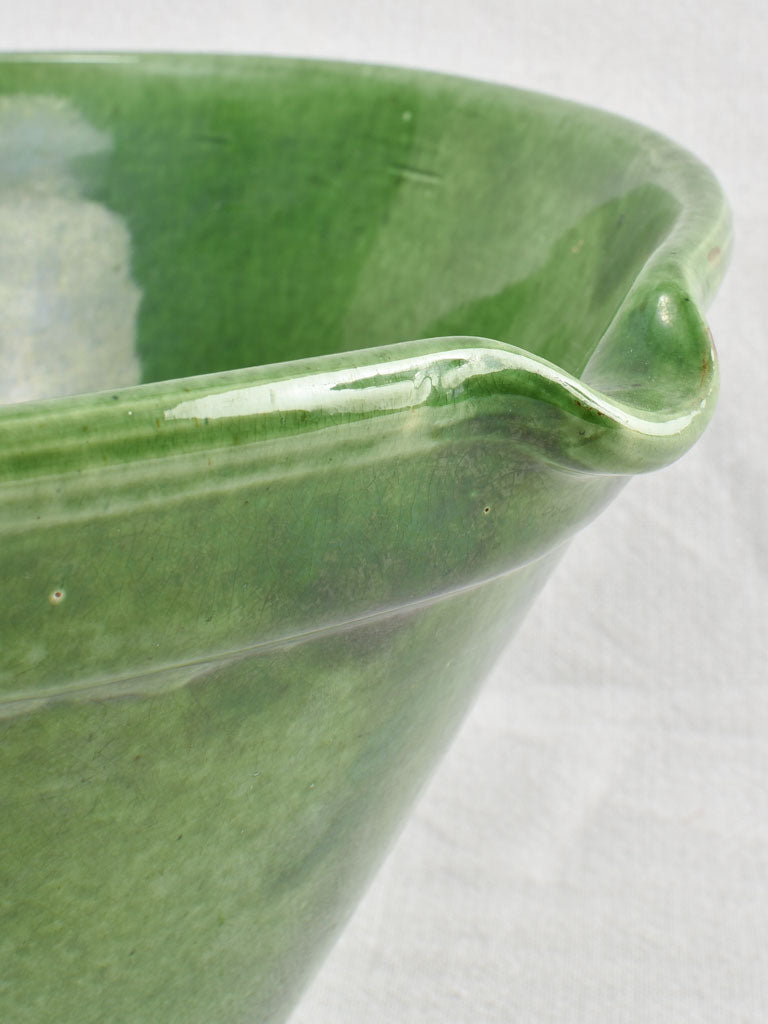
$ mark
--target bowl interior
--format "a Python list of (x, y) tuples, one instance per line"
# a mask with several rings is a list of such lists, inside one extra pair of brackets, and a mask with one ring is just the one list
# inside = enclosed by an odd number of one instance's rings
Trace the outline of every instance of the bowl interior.
[(561, 102), (492, 86), (415, 73), (293, 61), (198, 58), (113, 58), (80, 63), (33, 58), (0, 64), (0, 284), (6, 321), (0, 331), (1, 400), (17, 401), (182, 377), (435, 336), (473, 334), (512, 343), (579, 373), (639, 271), (679, 215), (679, 202), (668, 190), (648, 181), (632, 139), (606, 128), (601, 116)]

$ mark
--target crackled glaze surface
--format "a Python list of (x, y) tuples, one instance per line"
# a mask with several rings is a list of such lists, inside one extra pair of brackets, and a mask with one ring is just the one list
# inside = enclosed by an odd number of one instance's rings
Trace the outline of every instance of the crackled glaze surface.
[(0, 1002), (3, 1018), (24, 1024), (279, 1022), (345, 918), (487, 670), (574, 531), (600, 511), (631, 474), (662, 465), (681, 455), (705, 427), (714, 403), (718, 373), (702, 311), (720, 279), (729, 242), (728, 214), (717, 184), (693, 158), (649, 131), (601, 113), (506, 88), (407, 71), (270, 59), (109, 56), (0, 59), (0, 544), (0, 850)]

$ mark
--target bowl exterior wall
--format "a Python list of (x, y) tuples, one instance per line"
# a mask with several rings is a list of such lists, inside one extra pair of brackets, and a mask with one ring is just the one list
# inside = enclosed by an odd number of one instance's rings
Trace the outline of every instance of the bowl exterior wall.
[(312, 969), (347, 917), (437, 758), (456, 729), (482, 678), (557, 559), (553, 554), (490, 583), (287, 647), (133, 680), (127, 692), (109, 691), (30, 701), (0, 723), (0, 776), (13, 781), (0, 795), (3, 917), (0, 958), (3, 964), (2, 1017), (17, 1024), (205, 1024), (214, 1019), (270, 1024), (284, 1019)]

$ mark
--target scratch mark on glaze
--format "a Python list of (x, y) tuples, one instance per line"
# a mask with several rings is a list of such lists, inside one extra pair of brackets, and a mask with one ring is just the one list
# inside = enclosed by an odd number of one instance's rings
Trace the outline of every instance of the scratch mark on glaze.
[(406, 165), (401, 165), (395, 164), (390, 167), (389, 171), (392, 175), (414, 183), (433, 186), (440, 184), (442, 181), (442, 176), (434, 172)]

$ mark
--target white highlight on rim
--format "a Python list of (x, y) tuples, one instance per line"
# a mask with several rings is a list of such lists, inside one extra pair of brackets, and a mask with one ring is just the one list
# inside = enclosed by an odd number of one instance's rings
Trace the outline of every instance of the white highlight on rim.
[(42, 62), (46, 64), (56, 63), (63, 64), (130, 64), (139, 62), (139, 55), (111, 53), (59, 53), (54, 52), (38, 54), (34, 53), (24, 54), (20, 59), (27, 63)]
[[(573, 396), (585, 406), (633, 432), (654, 436), (670, 436), (681, 432), (701, 413), (703, 405), (673, 419), (637, 416), (621, 403), (612, 402), (552, 364), (515, 349), (479, 348), (458, 348), (399, 360), (318, 373), (247, 386), (184, 401), (164, 411), (164, 420), (213, 420), (278, 413), (323, 411), (330, 415), (402, 410), (424, 405), (434, 389), (458, 395), (469, 378), (505, 370), (518, 370), (551, 382)], [(391, 381), (395, 375), (402, 375), (403, 380)], [(446, 367), (447, 362), (460, 364)]]

